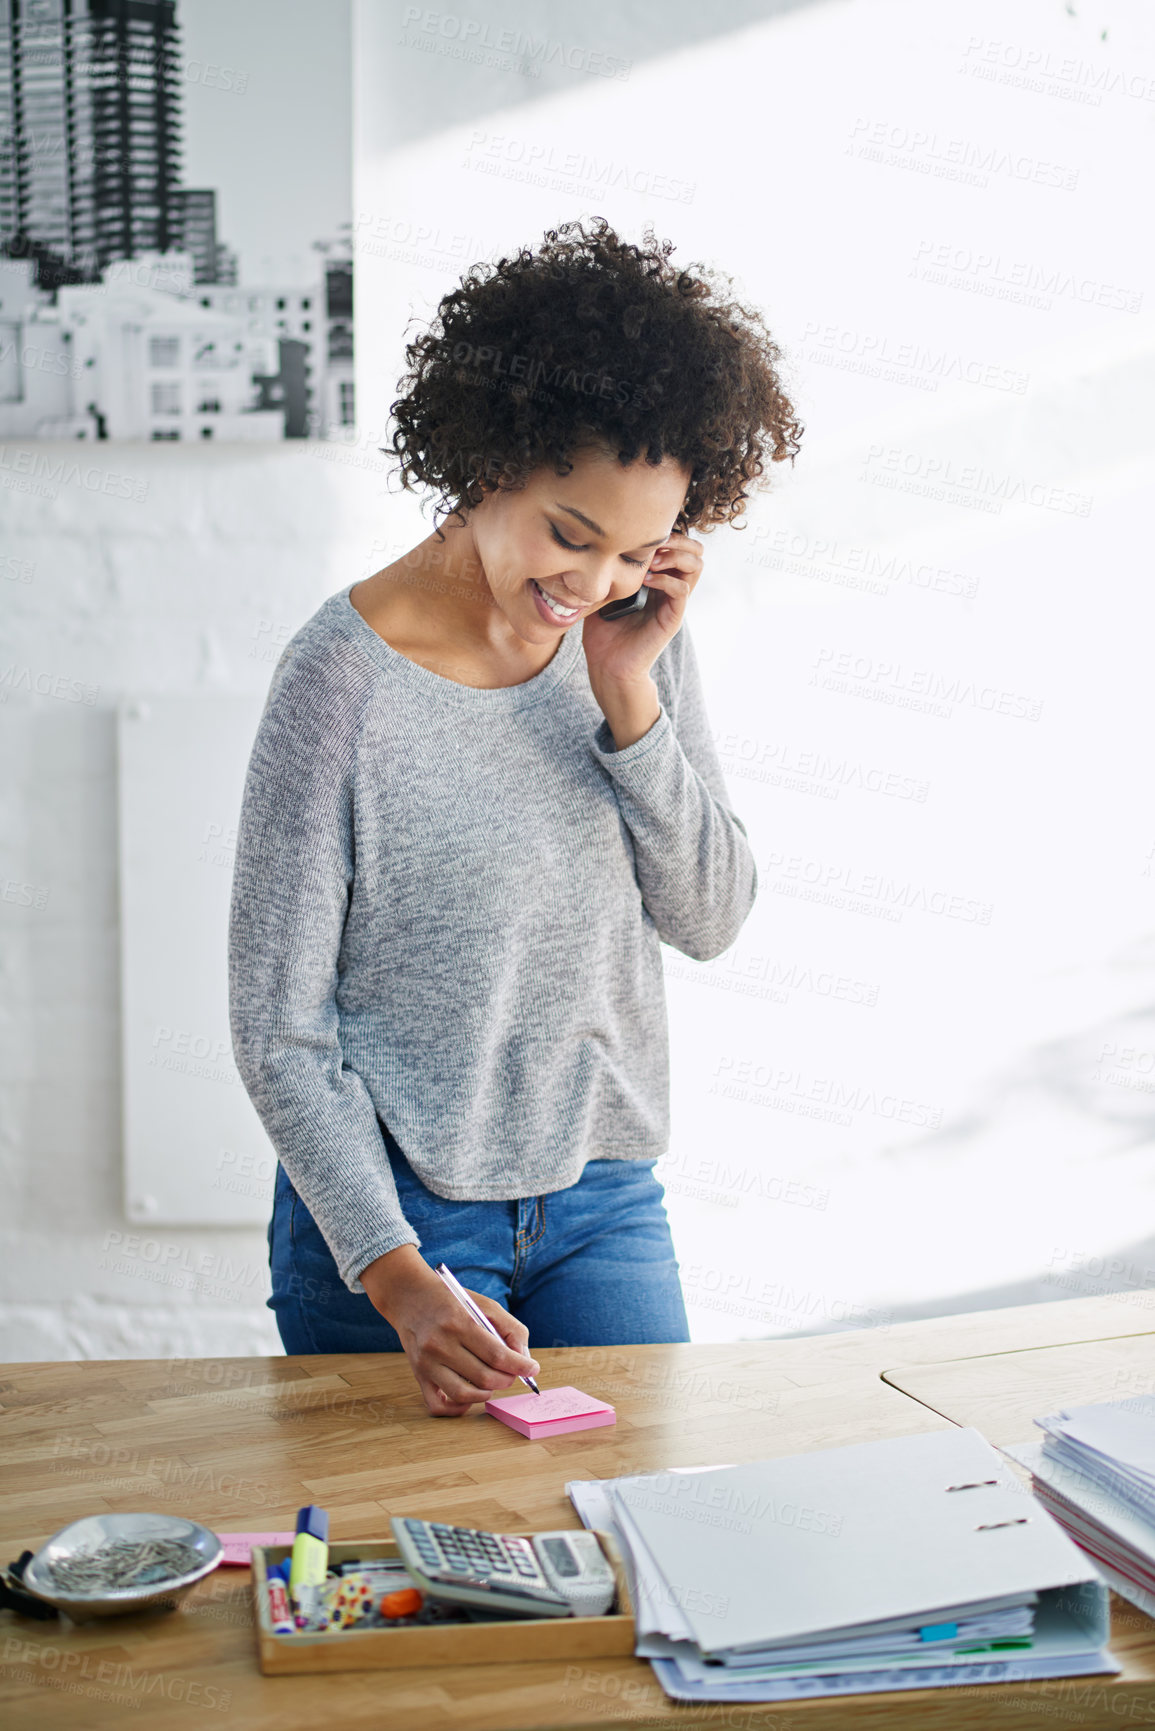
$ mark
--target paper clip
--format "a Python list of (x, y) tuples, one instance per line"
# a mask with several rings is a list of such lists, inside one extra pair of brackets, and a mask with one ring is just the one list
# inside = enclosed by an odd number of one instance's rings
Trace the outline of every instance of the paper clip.
[(1005, 1527), (1017, 1524), (1027, 1524), (1029, 1517), (1018, 1517), (998, 1522), (981, 1524), (974, 1529), (978, 1531), (985, 1530), (992, 1530), (998, 1528)]
[(985, 1480), (948, 1486), (944, 1488), (949, 1492), (996, 1485), (1000, 1482), (994, 1478)]

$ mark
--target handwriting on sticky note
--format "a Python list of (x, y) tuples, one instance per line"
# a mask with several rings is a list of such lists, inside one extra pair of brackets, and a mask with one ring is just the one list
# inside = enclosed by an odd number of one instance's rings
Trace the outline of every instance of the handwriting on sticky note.
[(572, 1387), (559, 1388), (543, 1390), (540, 1397), (532, 1395), (525, 1397), (519, 1411), (535, 1422), (546, 1422), (566, 1417), (577, 1416), (595, 1409), (602, 1403)]
[(543, 1390), (540, 1396), (532, 1393), (494, 1399), (487, 1402), (487, 1409), (495, 1409), (532, 1424), (545, 1424), (611, 1410), (605, 1403), (570, 1386)]

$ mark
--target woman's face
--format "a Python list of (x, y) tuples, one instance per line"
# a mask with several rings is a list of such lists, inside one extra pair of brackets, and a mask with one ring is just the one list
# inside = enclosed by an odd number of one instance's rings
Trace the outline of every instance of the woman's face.
[[(656, 467), (639, 458), (626, 467), (600, 448), (575, 453), (571, 473), (561, 478), (548, 466), (533, 472), (522, 490), (493, 492), (468, 513), (469, 530), (494, 600), (520, 638), (535, 645), (551, 642), (593, 610), (639, 590), (653, 553), (670, 535), (683, 506), (690, 479), (690, 467), (667, 457)], [(546, 595), (562, 610), (551, 607)]]

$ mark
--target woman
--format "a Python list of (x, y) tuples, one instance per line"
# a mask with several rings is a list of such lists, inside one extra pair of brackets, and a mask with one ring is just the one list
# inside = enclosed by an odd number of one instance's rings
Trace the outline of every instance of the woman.
[[(331, 597), (293, 638), (277, 666), (252, 754), (239, 829), (230, 929), (230, 999), (236, 1063), (280, 1159), (269, 1236), (274, 1310), (287, 1352), (405, 1351), (430, 1413), (457, 1417), (536, 1366), (531, 1346), (687, 1341), (685, 1311), (655, 1163), (669, 1145), (668, 1047), (660, 942), (705, 961), (731, 946), (754, 901), (757, 874), (744, 827), (728, 806), (683, 613), (701, 570), (701, 544), (685, 530), (738, 518), (765, 458), (793, 457), (801, 429), (776, 377), (779, 353), (757, 318), (670, 262), (671, 242), (627, 245), (600, 219), (547, 231), (542, 247), (470, 271), (409, 349), (392, 442), (405, 486), (434, 488), (450, 519), (404, 558)], [(496, 1340), (470, 1317), (433, 1270), (444, 1259), (500, 1332)], [(642, 591), (642, 608), (611, 621), (598, 610)]]

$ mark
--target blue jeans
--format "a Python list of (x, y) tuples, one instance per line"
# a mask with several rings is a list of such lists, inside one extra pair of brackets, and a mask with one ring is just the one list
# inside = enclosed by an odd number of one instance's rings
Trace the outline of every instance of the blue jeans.
[[(435, 1196), (415, 1175), (387, 1130), (386, 1143), (403, 1213), (421, 1239), (420, 1254), (431, 1267), (443, 1260), (467, 1289), (487, 1294), (528, 1327), (530, 1352), (546, 1347), (687, 1342), (689, 1333), (674, 1251), (654, 1161), (595, 1160), (587, 1163), (577, 1184), (556, 1193), (512, 1201), (452, 1201)], [(269, 1238), (273, 1309), (286, 1354), (403, 1351), (398, 1335), (364, 1293), (352, 1293), (342, 1281), (327, 1242), (279, 1163)]]

